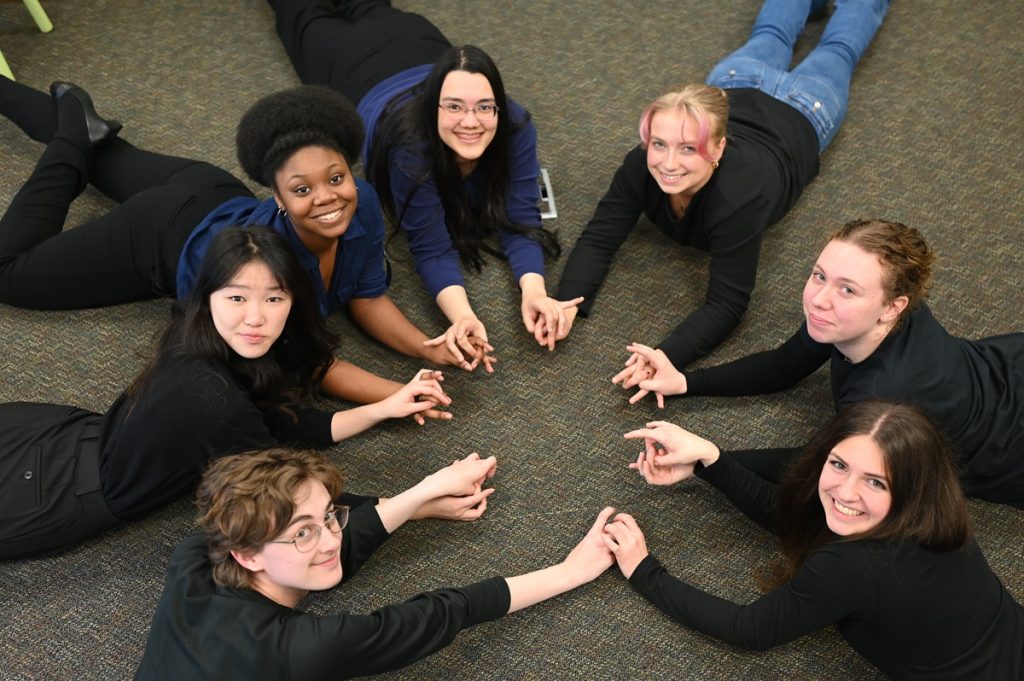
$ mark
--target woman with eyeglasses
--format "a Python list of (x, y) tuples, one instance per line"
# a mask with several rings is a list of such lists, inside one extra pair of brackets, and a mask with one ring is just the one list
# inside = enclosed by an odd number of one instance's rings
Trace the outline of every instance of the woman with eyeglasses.
[[(328, 85), (346, 95), (357, 107), (368, 129), (364, 153), (367, 175), (380, 194), (385, 213), (404, 230), (424, 285), (452, 324), (444, 336), (434, 340), (447, 346), (452, 354), (490, 351), (486, 329), (470, 304), (461, 267), (480, 270), (485, 253), (506, 259), (521, 290), (521, 313), (526, 328), (540, 344), (552, 350), (567, 331), (566, 314), (581, 300), (558, 301), (546, 294), (544, 253), (557, 257), (560, 249), (554, 236), (541, 227), (536, 132), (527, 111), (507, 97), (498, 69), (485, 51), (470, 45), (455, 47), (424, 16), (392, 8), (387, 0), (269, 0), (277, 19), (277, 31), (302, 82)], [(489, 371), (492, 363), (489, 357), (483, 360)]]
[(621, 571), (637, 591), (677, 622), (741, 648), (762, 651), (834, 625), (850, 645), (891, 679), (996, 680), (1024, 678), (1024, 612), (990, 568), (972, 535), (965, 499), (958, 482), (957, 467), (947, 441), (923, 411), (911, 405), (866, 400), (841, 411), (798, 456), (778, 486), (738, 464), (710, 442), (671, 423), (655, 422), (624, 437), (644, 440), (644, 448), (633, 467), (653, 485), (672, 485), (695, 475), (717, 487), (742, 513), (780, 538), (783, 561), (762, 573), (759, 583), (768, 593), (746, 605), (716, 597), (671, 575), (649, 551), (642, 531), (634, 517), (620, 513), (603, 531)]
[(346, 509), (337, 505), (343, 482), (337, 469), (315, 453), (273, 450), (219, 459), (206, 472), (197, 496), (204, 533), (184, 540), (175, 550), (136, 679), (335, 679), (382, 673), (404, 667), (448, 645), (462, 629), (496, 619), (590, 582), (613, 564), (600, 532), (613, 509), (604, 509), (581, 542), (560, 563), (532, 573), (509, 578), (494, 577), (463, 587), (430, 591), (364, 615), (344, 612), (320, 617), (295, 610), (307, 592), (329, 589), (352, 577), (389, 536), (424, 505), (437, 498), (478, 494), (484, 481), (495, 473), (496, 460), (473, 454), (438, 471), (395, 497)]
[[(817, 46), (790, 72), (794, 44), (810, 15), (824, 11), (825, 0), (765, 0), (748, 42), (713, 68), (705, 83), (675, 87), (652, 102), (640, 116), (640, 145), (628, 153), (566, 262), (556, 298), (585, 297), (583, 305), (565, 312), (571, 326), (577, 313), (587, 316), (618, 251), (643, 214), (667, 236), (685, 246), (710, 252), (709, 279), (704, 301), (656, 346), (679, 371), (712, 351), (730, 335), (745, 314), (756, 279), (761, 244), (767, 229), (786, 215), (819, 171), (819, 157), (835, 136), (845, 116), (852, 74), (887, 12), (889, 0), (839, 0)], [(641, 354), (631, 353), (624, 369), (612, 379), (629, 389), (644, 377), (648, 364)]]
[(68, 406), (22, 403), (0, 404), (0, 559), (33, 557), (65, 550), (105, 530), (143, 516), (191, 493), (209, 461), (224, 455), (281, 444), (326, 447), (390, 418), (402, 418), (448, 402), (440, 388), (441, 373), (421, 370), (407, 386), (380, 402), (340, 411), (326, 411), (304, 406), (332, 361), (336, 338), (327, 330), (317, 310), (309, 279), (284, 236), (266, 227), (236, 228), (221, 230), (210, 242), (191, 291), (160, 337), (152, 360), (104, 415)]
[[(164, 296), (188, 296), (207, 245), (219, 230), (236, 225), (267, 225), (286, 237), (311, 282), (314, 301), (323, 316), (345, 309), (360, 328), (377, 340), (406, 355), (437, 364), (474, 369), (480, 359), (455, 357), (446, 346), (428, 345), (429, 337), (411, 323), (386, 294), (391, 280), (384, 253), (384, 220), (375, 190), (352, 174), (364, 136), (362, 124), (353, 105), (337, 92), (311, 85), (269, 94), (249, 108), (239, 123), (236, 143), (239, 162), (251, 180), (269, 189), (273, 195), (261, 201), (234, 175), (212, 164), (139, 149), (119, 136), (120, 124), (99, 116), (87, 91), (70, 83), (53, 83), (50, 95), (0, 77), (0, 111), (32, 138), (47, 145), (33, 172), (0, 219), (0, 303), (34, 309), (70, 309), (111, 305)], [(397, 392), (402, 386), (338, 358), (324, 376), (323, 388), (328, 394), (361, 404), (375, 403)], [(106, 214), (65, 230), (68, 207), (89, 183), (119, 203)], [(451, 415), (433, 409), (417, 417), (447, 418)]]

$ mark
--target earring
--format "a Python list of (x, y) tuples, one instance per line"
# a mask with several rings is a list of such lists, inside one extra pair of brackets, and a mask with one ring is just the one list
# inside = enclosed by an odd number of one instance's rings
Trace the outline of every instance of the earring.
[(714, 160), (713, 162), (712, 160), (713, 169), (717, 169), (719, 166), (719, 162), (718, 160)]
[(286, 209), (282, 206), (278, 205), (277, 214), (279, 216), (285, 216), (288, 214), (287, 213)]

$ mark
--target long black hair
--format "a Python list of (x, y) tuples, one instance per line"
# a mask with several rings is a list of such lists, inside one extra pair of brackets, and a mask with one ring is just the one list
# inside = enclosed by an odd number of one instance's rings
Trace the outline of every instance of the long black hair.
[[(417, 180), (417, 190), (432, 179), (436, 186), (445, 212), (448, 231), (463, 264), (479, 271), (483, 264), (481, 250), (503, 259), (501, 248), (491, 243), (501, 230), (524, 235), (539, 242), (547, 254), (557, 258), (562, 250), (555, 235), (539, 226), (514, 224), (508, 218), (506, 208), (509, 189), (509, 149), (511, 136), (530, 121), (528, 112), (522, 120), (512, 121), (506, 93), (498, 70), (492, 59), (480, 48), (470, 45), (449, 48), (437, 61), (426, 80), (411, 91), (411, 97), (396, 96), (381, 115), (366, 164), (368, 177), (379, 193), (384, 211), (397, 227), (408, 205), (396, 206), (390, 178), (390, 152), (397, 147), (411, 148), (419, 162), (415, 167), (403, 167), (404, 171)], [(438, 130), (438, 104), (443, 83), (452, 70), (483, 74), (491, 85), (499, 113), (495, 136), (480, 158), (476, 168), (484, 182), (484, 202), (479, 212), (472, 210), (454, 152), (441, 139)]]
[[(285, 406), (314, 392), (332, 361), (337, 337), (328, 331), (319, 313), (309, 277), (296, 258), (286, 238), (267, 227), (229, 227), (218, 233), (212, 240), (202, 260), (196, 282), (188, 296), (175, 307), (171, 320), (160, 335), (154, 356), (147, 367), (138, 375), (128, 390), (129, 397), (135, 401), (143, 394), (156, 373), (170, 360), (185, 357), (206, 359), (225, 366), (257, 403)], [(225, 287), (243, 266), (255, 262), (265, 265), (282, 289), (291, 295), (291, 308), (281, 335), (264, 356), (253, 359), (243, 358), (233, 351), (217, 330), (212, 319), (210, 300), (212, 294)]]

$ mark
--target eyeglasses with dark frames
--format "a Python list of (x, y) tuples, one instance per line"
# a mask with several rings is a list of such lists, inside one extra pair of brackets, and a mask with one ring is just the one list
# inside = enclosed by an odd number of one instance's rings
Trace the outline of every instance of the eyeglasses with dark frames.
[(493, 119), (498, 115), (499, 108), (495, 103), (486, 103), (478, 104), (473, 107), (468, 107), (464, 104), (460, 102), (450, 101), (439, 103), (439, 108), (446, 114), (453, 117), (462, 117), (471, 112), (479, 119)]

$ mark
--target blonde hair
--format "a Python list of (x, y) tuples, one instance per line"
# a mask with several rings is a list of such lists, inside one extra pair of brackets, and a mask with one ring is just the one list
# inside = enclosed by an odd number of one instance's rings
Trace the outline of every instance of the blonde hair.
[(231, 556), (232, 551), (255, 552), (272, 539), (290, 522), (295, 510), (295, 493), (308, 479), (322, 482), (333, 500), (341, 494), (344, 480), (339, 470), (318, 452), (276, 448), (267, 450), (224, 457), (212, 463), (204, 475), (197, 492), (197, 505), (200, 511), (199, 521), (205, 530), (214, 579), (218, 585), (237, 588), (249, 587), (252, 574)]
[(729, 105), (725, 91), (720, 88), (701, 84), (692, 83), (677, 86), (657, 98), (644, 110), (639, 122), (639, 135), (645, 149), (651, 141), (651, 122), (655, 113), (668, 110), (683, 111), (697, 122), (699, 129), (697, 145), (697, 151), (706, 160), (712, 160), (709, 145), (716, 143), (726, 135)]

